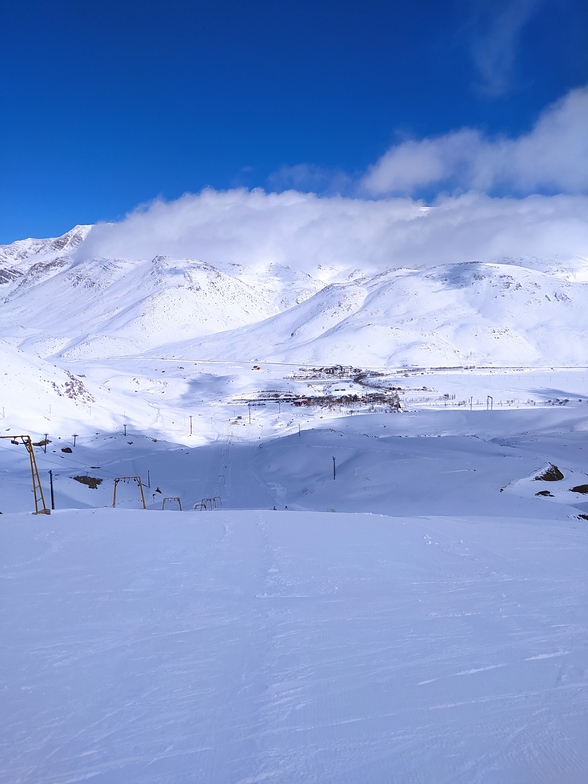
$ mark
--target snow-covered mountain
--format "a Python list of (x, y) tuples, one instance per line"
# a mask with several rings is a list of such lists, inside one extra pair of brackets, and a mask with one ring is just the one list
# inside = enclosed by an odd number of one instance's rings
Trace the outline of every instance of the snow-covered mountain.
[(201, 261), (160, 257), (144, 262), (99, 259), (81, 263), (66, 256), (34, 264), (21, 274), (18, 265), (5, 269), (6, 291), (2, 309), (3, 333), (25, 348), (31, 348), (45, 356), (61, 351), (67, 356), (80, 355), (106, 357), (114, 355), (135, 354), (173, 340), (203, 335), (234, 328), (264, 319), (278, 311), (269, 300), (246, 283)]
[(9, 716), (0, 759), (0, 780), (168, 782), (191, 781), (404, 781), (501, 782), (587, 780), (588, 685), (586, 607), (588, 367), (586, 263), (562, 269), (549, 261), (507, 260), (392, 269), (298, 268), (266, 258), (254, 264), (166, 257), (107, 259), (81, 253), (89, 229), (83, 226), (56, 240), (24, 241), (1, 249), (0, 320), (0, 575), (7, 600), (0, 603), (0, 620), (11, 633), (3, 646), (0, 685)]
[(71, 254), (87, 237), (92, 227), (88, 225), (78, 225), (65, 234), (57, 238), (41, 239), (30, 239), (19, 240), (7, 245), (0, 245), (0, 264), (4, 267), (9, 267), (17, 264), (22, 270), (42, 261), (51, 261), (63, 255)]
[(190, 345), (174, 347), (174, 353), (210, 357), (224, 346), (230, 358), (248, 357), (286, 362), (342, 363), (363, 366), (443, 366), (460, 364), (487, 365), (586, 365), (588, 361), (588, 287), (585, 282), (574, 282), (543, 272), (514, 265), (474, 263), (445, 265), (426, 270), (390, 270), (375, 276), (327, 286), (310, 299), (264, 322), (222, 337), (211, 337)]
[(0, 248), (0, 336), (23, 350), (65, 360), (142, 354), (148, 351), (164, 356), (192, 356), (205, 358), (377, 366), (437, 366), (461, 364), (538, 365), (588, 365), (588, 263), (580, 261), (566, 270), (549, 260), (503, 260), (499, 263), (468, 262), (415, 269), (299, 269), (260, 258), (259, 264), (211, 264), (205, 260), (158, 257), (150, 259), (87, 259), (80, 250), (92, 227), (78, 226), (58, 239), (24, 240)]

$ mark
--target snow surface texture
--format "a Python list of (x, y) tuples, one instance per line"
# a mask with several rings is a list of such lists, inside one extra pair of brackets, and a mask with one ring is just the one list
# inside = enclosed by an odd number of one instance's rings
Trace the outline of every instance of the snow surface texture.
[[(0, 684), (4, 701), (0, 782), (29, 784), (183, 782), (412, 782), (458, 784), (584, 784), (588, 779), (588, 624), (586, 617), (588, 369), (585, 261), (556, 266), (548, 260), (496, 260), (410, 269), (279, 263), (181, 259), (95, 259), (82, 253), (91, 227), (77, 227), (60, 239), (24, 241), (0, 248), (0, 436), (0, 520), (0, 615), (5, 632), (0, 650)], [(31, 434), (47, 506), (52, 477), (55, 511), (34, 518), (29, 457), (17, 434)], [(148, 510), (143, 512), (136, 480), (118, 482), (116, 508), (112, 509), (115, 478), (141, 476)]]
[(58, 513), (49, 520), (16, 515), (0, 527), (3, 588), (2, 622), (9, 631), (2, 647), (0, 675), (6, 718), (2, 739), (2, 781), (61, 783), (88, 780), (107, 783), (216, 782), (495, 782), (583, 784), (587, 779), (586, 560), (588, 555), (585, 528), (575, 524), (487, 518), (411, 518), (282, 512), (149, 513), (94, 510)]

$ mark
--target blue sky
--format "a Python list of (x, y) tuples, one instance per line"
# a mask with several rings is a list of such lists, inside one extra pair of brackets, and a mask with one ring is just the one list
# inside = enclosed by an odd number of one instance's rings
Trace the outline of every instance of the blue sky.
[[(587, 160), (551, 161), (541, 176), (532, 176), (522, 158), (554, 142), (588, 136), (585, 87), (588, 82), (588, 3), (584, 0), (151, 0), (50, 0), (0, 0), (0, 104), (3, 116), (0, 150), (0, 243), (30, 236), (57, 236), (78, 223), (118, 220), (138, 205), (160, 197), (168, 201), (209, 187), (222, 190), (239, 187), (343, 193), (368, 199), (397, 195), (433, 200), (441, 191), (474, 189), (500, 194), (586, 192), (586, 179), (577, 175)], [(508, 147), (508, 140), (530, 138), (525, 147)], [(557, 135), (566, 122), (567, 135)]]

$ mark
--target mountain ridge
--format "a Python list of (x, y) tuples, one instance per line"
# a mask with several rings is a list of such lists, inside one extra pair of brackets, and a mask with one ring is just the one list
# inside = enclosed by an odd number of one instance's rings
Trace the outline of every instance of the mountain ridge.
[(93, 227), (80, 225), (58, 238), (19, 241), (0, 247), (0, 335), (22, 350), (58, 360), (136, 355), (146, 352), (172, 356), (187, 354), (213, 358), (354, 364), (361, 366), (453, 365), (459, 362), (508, 365), (588, 364), (588, 265), (581, 260), (563, 267), (550, 259), (471, 261), (420, 267), (392, 267), (388, 269), (298, 268), (265, 258), (254, 264), (210, 263), (206, 260), (159, 255), (149, 259), (87, 259), (79, 252)]

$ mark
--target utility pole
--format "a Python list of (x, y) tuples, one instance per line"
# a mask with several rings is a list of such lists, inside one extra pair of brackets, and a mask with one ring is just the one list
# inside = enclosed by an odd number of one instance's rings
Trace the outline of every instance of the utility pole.
[(193, 432), (193, 417), (191, 414), (189, 417), (189, 435), (192, 436)]
[(332, 459), (333, 461), (333, 480), (337, 479), (336, 478), (336, 459), (333, 455)]
[(73, 434), (73, 445), (75, 449), (76, 444), (76, 440), (78, 436), (78, 434)]
[(45, 440), (44, 447), (44, 452), (46, 455), (47, 449), (47, 447), (48, 433), (45, 433), (44, 436), (44, 442)]
[(127, 423), (123, 424), (123, 433), (126, 438), (127, 432)]
[(55, 510), (54, 490), (53, 483), (53, 474), (52, 470), (49, 470), (50, 485), (50, 489), (51, 509)]

